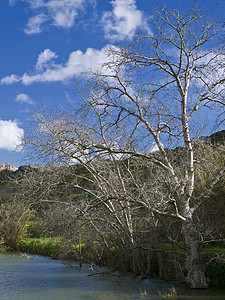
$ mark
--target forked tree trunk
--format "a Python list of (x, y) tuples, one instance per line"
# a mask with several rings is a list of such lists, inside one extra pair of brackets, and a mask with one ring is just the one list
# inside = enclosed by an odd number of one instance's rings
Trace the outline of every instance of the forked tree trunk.
[(200, 244), (199, 237), (194, 225), (193, 221), (189, 219), (189, 220), (183, 222), (182, 227), (182, 228), (186, 243), (186, 260), (185, 265), (187, 273), (186, 280), (186, 281), (190, 286), (191, 288), (200, 289), (204, 289), (208, 287), (204, 271), (204, 265), (201, 252), (200, 251)]

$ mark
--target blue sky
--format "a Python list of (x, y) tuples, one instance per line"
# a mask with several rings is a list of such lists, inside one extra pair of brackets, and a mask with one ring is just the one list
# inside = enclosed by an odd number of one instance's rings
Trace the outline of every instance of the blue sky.
[[(0, 37), (1, 41), (0, 54), (0, 101), (1, 105), (0, 116), (0, 164), (7, 162), (17, 166), (27, 163), (23, 152), (15, 151), (15, 147), (18, 143), (19, 137), (24, 135), (30, 115), (39, 107), (44, 105), (52, 107), (65, 106), (75, 101), (73, 83), (73, 79), (80, 77), (82, 73), (90, 69), (95, 70), (106, 58), (106, 50), (108, 45), (129, 40), (139, 30), (146, 32), (151, 32), (151, 24), (148, 18), (148, 9), (160, 5), (165, 5), (169, 8), (176, 7), (181, 10), (185, 11), (194, 3), (189, 0), (162, 0), (158, 1), (150, 0), (31, 0), (0, 0)], [(224, 0), (220, 0), (216, 6), (218, 0), (201, 0), (197, 2), (203, 10), (223, 17), (225, 10)]]

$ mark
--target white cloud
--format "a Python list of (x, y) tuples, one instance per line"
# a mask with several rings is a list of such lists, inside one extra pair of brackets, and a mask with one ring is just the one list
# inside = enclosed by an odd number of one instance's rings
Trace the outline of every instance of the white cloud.
[[(61, 81), (61, 82), (70, 80), (77, 76), (83, 75), (82, 73), (90, 71), (98, 71), (102, 66), (102, 65), (108, 61), (108, 50), (110, 46), (106, 46), (99, 50), (91, 48), (88, 48), (85, 53), (79, 50), (73, 52), (69, 56), (68, 61), (64, 64), (53, 64), (49, 66), (44, 70), (36, 70), (36, 73), (31, 75), (24, 73), (20, 78), (14, 74), (1, 79), (1, 84), (11, 84), (20, 81), (25, 85), (29, 85), (35, 82), (52, 82)], [(52, 53), (48, 57), (52, 56), (56, 57), (55, 53), (48, 49), (47, 53)], [(38, 60), (40, 60), (40, 55), (42, 57), (46, 50), (40, 54)]]
[(69, 8), (65, 8), (61, 10), (56, 9), (52, 17), (53, 17), (54, 23), (52, 24), (59, 27), (68, 28), (73, 27), (75, 18), (77, 15), (77, 11)]
[(43, 29), (42, 24), (48, 20), (48, 16), (42, 13), (41, 13), (29, 19), (27, 26), (24, 31), (27, 34), (37, 34), (41, 32), (42, 32)]
[(2, 149), (10, 151), (20, 151), (21, 149), (22, 148), (18, 146), (21, 144), (21, 139), (23, 138), (24, 134), (24, 130), (17, 125), (19, 124), (15, 121), (0, 120), (0, 149)]
[(38, 70), (42, 70), (43, 68), (48, 66), (48, 64), (52, 59), (57, 58), (57, 57), (56, 53), (52, 51), (49, 49), (45, 49), (44, 51), (39, 54), (36, 65), (36, 69)]
[(15, 99), (16, 102), (19, 102), (23, 104), (25, 103), (28, 104), (34, 104), (33, 100), (26, 94), (22, 93), (20, 94), (18, 94)]
[(1, 81), (1, 84), (11, 84), (17, 82), (21, 81), (20, 80), (20, 79), (17, 75), (13, 74), (12, 75), (4, 77)]
[[(84, 10), (84, 5), (88, 2), (93, 3), (95, 2), (92, 0), (50, 0), (46, 1), (42, 0), (16, 0), (18, 1), (25, 2), (29, 3), (31, 9), (35, 15), (29, 19), (26, 29), (24, 31), (28, 34), (35, 34), (40, 33), (43, 29), (43, 24), (47, 21), (49, 21), (51, 25), (58, 27), (65, 28), (69, 28), (73, 26), (76, 18), (78, 15), (79, 11)], [(17, 1), (9, 0), (9, 3), (12, 5)]]
[(138, 28), (142, 28), (150, 32), (150, 31), (144, 19), (144, 17), (141, 11), (137, 9), (136, 2), (135, 0), (113, 0), (111, 1), (113, 8), (112, 12), (108, 11), (103, 13), (102, 22), (106, 38), (110, 39), (121, 40), (128, 38), (132, 38), (132, 37)]
[[(25, 2), (29, 4), (31, 11), (35, 14), (28, 21), (24, 31), (28, 34), (36, 34), (41, 33), (44, 29), (44, 25), (45, 23), (61, 28), (71, 28), (74, 24), (77, 17), (78, 19), (80, 12), (85, 11), (85, 7), (89, 2), (94, 8), (97, 0), (9, 0), (10, 5), (14, 5), (18, 1)], [(103, 13), (101, 23), (107, 39), (122, 40), (126, 38), (131, 38), (138, 28), (141, 28), (151, 33), (143, 14), (140, 10), (137, 9), (136, 0), (113, 0), (109, 2), (112, 4), (112, 11), (107, 11)]]

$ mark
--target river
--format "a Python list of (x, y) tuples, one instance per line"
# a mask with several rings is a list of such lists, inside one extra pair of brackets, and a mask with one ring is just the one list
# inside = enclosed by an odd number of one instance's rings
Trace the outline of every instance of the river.
[[(187, 286), (164, 281), (157, 279), (150, 279), (142, 280), (137, 276), (126, 274), (116, 274), (117, 276), (104, 273), (107, 269), (95, 266), (84, 265), (81, 269), (74, 263), (65, 262), (58, 260), (53, 260), (47, 257), (32, 255), (27, 257), (17, 253), (5, 253), (0, 255), (0, 300), (81, 300), (85, 299), (114, 300), (152, 299), (166, 299), (159, 296), (159, 291), (163, 295), (168, 292), (173, 285), (176, 289), (179, 296), (175, 299), (205, 299), (225, 299), (225, 289), (212, 289), (200, 291), (190, 290)], [(102, 273), (97, 275), (93, 273)]]

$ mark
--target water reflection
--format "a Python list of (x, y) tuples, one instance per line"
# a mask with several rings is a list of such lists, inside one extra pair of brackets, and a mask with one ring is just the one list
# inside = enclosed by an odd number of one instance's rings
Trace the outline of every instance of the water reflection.
[[(185, 285), (174, 284), (155, 279), (142, 280), (136, 276), (119, 274), (116, 276), (102, 274), (91, 276), (92, 272), (88, 265), (84, 265), (81, 269), (77, 268), (75, 264), (68, 264), (55, 260), (41, 256), (32, 256), (31, 260), (19, 254), (0, 254), (0, 300), (70, 300), (74, 299), (79, 300), (87, 299), (122, 300), (126, 300), (141, 299), (141, 294), (143, 299), (163, 299), (158, 296), (159, 291), (163, 294), (169, 292), (169, 288), (174, 285), (179, 295), (177, 299), (225, 299), (225, 290), (213, 289), (201, 291), (196, 291), (188, 289)], [(94, 272), (104, 272), (105, 268), (94, 268)], [(145, 291), (147, 295), (144, 297)]]

